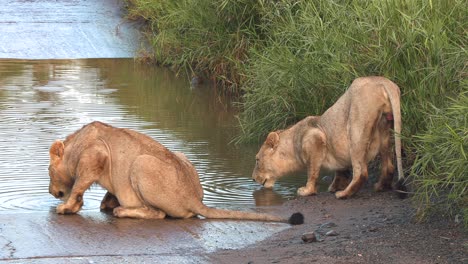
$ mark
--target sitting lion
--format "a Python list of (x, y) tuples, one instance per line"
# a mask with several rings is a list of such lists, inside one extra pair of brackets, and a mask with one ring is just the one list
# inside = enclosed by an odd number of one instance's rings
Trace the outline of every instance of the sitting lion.
[[(356, 79), (345, 93), (321, 116), (309, 116), (288, 129), (270, 133), (256, 156), (256, 165), (253, 172), (253, 179), (268, 188), (272, 188), (276, 180), (283, 175), (302, 170), (307, 169), (308, 177), (307, 185), (298, 189), (298, 194), (304, 196), (316, 194), (316, 183), (321, 167), (336, 171), (335, 178), (328, 191), (335, 192), (336, 198), (346, 198), (356, 193), (368, 178), (367, 164), (380, 153), (382, 162), (380, 179), (374, 187), (378, 191), (391, 188), (394, 168), (392, 162), (392, 152), (390, 147), (391, 127), (393, 123), (395, 134), (395, 148), (398, 170), (398, 181), (401, 186), (404, 180), (401, 157), (401, 140), (398, 134), (401, 132), (400, 93), (399, 87), (391, 81), (382, 77), (365, 77)], [(352, 181), (348, 175), (348, 171), (352, 167)]]
[(293, 214), (289, 220), (280, 217), (263, 214), (216, 209), (205, 206), (202, 202), (203, 196), (203, 190), (197, 173), (194, 167), (182, 153), (173, 153), (151, 138), (140, 133), (127, 129), (116, 128), (100, 122), (92, 122), (67, 137), (65, 141), (55, 141), (50, 148), (50, 160), (49, 173), (50, 179), (49, 192), (55, 197), (61, 199), (65, 202), (57, 206), (56, 212), (60, 214), (70, 214), (78, 212), (83, 204), (83, 194), (93, 183), (97, 183), (108, 191), (101, 204), (101, 209), (113, 209), (114, 216), (153, 219), (162, 219), (167, 215), (177, 218), (188, 218), (197, 215), (201, 215), (207, 218), (219, 218), (287, 222), (300, 225), (303, 221), (303, 216), (299, 213)]

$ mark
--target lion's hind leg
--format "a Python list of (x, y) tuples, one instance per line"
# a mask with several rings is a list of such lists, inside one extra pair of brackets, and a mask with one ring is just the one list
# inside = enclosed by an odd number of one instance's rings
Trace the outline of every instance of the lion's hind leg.
[(113, 211), (114, 216), (121, 218), (126, 217), (132, 218), (147, 219), (161, 219), (165, 218), (166, 214), (162, 211), (157, 209), (145, 207), (133, 208), (127, 208), (120, 206), (116, 207)]
[(372, 109), (376, 97), (372, 93), (365, 97), (360, 97), (359, 102), (352, 102), (350, 107), (349, 118), (348, 122), (353, 125), (348, 126), (348, 130), (350, 146), (350, 151), (353, 174), (352, 180), (345, 190), (336, 192), (335, 196), (340, 199), (349, 197), (356, 193), (364, 184), (368, 179), (368, 174), (367, 157), (369, 148), (372, 144), (372, 136), (377, 125), (378, 119), (381, 114), (378, 110), (374, 111), (366, 112), (365, 109)]
[(392, 189), (392, 183), (394, 170), (394, 166), (392, 161), (392, 157), (393, 153), (390, 147), (390, 127), (388, 123), (392, 123), (386, 120), (383, 120), (380, 128), (382, 137), (381, 138), (381, 143), (379, 152), (381, 157), (381, 174), (378, 182), (374, 186), (375, 191), (383, 191)]
[(194, 214), (190, 209), (190, 203), (196, 193), (193, 189), (193, 182), (185, 175), (184, 167), (174, 159), (168, 159), (165, 157), (146, 155), (141, 155), (135, 159), (131, 169), (130, 176), (132, 188), (141, 202), (147, 209), (143, 210), (139, 209), (133, 212), (127, 210), (127, 212), (139, 217), (140, 212), (142, 215), (149, 214), (153, 218), (161, 218), (167, 215), (178, 218), (185, 218), (194, 216)]

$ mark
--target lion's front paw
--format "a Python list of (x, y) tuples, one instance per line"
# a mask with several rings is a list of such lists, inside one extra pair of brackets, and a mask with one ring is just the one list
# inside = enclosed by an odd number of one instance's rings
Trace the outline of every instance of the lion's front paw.
[(61, 203), (63, 204), (58, 205), (56, 209), (56, 213), (61, 214), (73, 214), (77, 212), (81, 209), (82, 203), (79, 203), (72, 207), (67, 206), (67, 204), (65, 203)]
[(389, 184), (384, 184), (380, 182), (379, 182), (374, 185), (374, 190), (377, 192), (381, 192), (385, 191), (392, 190), (392, 186)]
[(61, 214), (65, 214), (69, 213), (69, 210), (65, 204), (59, 204), (56, 209), (56, 213)]
[(345, 191), (339, 191), (335, 193), (335, 197), (339, 199), (345, 199), (349, 196), (348, 195)]
[(310, 188), (304, 187), (300, 187), (302, 188), (299, 188), (297, 192), (299, 196), (306, 196), (315, 195), (316, 193), (316, 191)]

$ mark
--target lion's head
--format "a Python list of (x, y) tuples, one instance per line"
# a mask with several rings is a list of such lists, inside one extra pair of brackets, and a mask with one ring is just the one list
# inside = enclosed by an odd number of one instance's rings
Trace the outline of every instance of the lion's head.
[(62, 141), (58, 140), (52, 144), (49, 151), (50, 157), (49, 174), (50, 180), (49, 189), (49, 193), (53, 195), (53, 196), (62, 200), (66, 200), (69, 196), (74, 182), (72, 178), (70, 178), (66, 172), (66, 166), (63, 161), (64, 151), (65, 147)]
[(266, 188), (272, 188), (278, 178), (294, 171), (297, 169), (293, 160), (295, 157), (290, 154), (289, 144), (282, 144), (280, 136), (281, 131), (274, 132), (270, 132), (256, 156), (256, 164), (253, 172), (252, 177), (256, 182), (262, 184)]

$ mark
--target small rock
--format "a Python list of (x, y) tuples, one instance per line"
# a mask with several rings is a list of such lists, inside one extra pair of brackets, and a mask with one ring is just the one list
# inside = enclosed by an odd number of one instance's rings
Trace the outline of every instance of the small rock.
[(321, 240), (319, 235), (315, 232), (310, 232), (308, 233), (304, 233), (301, 238), (306, 243), (316, 242), (320, 242), (324, 240)]
[(377, 227), (373, 227), (373, 226), (369, 228), (368, 231), (371, 232), (375, 232), (379, 229)]
[(335, 230), (331, 230), (327, 232), (326, 232), (325, 236), (338, 236), (338, 234)]

